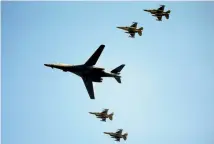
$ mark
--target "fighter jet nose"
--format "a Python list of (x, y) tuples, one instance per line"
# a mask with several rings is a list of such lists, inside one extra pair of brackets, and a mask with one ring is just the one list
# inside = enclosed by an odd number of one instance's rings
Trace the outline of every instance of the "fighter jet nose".
[(48, 66), (48, 64), (44, 64), (44, 66)]

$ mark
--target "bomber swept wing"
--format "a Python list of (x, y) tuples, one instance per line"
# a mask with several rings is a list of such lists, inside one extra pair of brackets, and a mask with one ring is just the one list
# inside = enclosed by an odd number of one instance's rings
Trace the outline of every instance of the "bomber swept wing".
[(94, 93), (93, 84), (91, 79), (87, 77), (82, 77), (83, 81), (88, 93), (90, 98), (93, 99), (95, 99)]
[[(86, 62), (84, 65), (91, 66), (95, 65), (101, 54), (105, 46), (106, 45), (100, 45), (100, 46), (94, 53)], [(82, 77), (83, 80), (88, 93), (91, 99), (95, 99), (93, 86), (93, 82), (92, 82), (91, 78), (87, 77)]]
[(106, 45), (100, 45), (100, 46), (94, 53), (87, 61), (84, 65), (91, 66), (95, 65), (101, 54), (105, 46)]

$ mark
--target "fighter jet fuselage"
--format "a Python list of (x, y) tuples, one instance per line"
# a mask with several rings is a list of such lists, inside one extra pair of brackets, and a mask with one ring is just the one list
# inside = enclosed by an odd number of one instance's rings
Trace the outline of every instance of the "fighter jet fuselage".
[(145, 10), (143, 11), (150, 12), (152, 14), (156, 14), (160, 13), (160, 14), (164, 12), (161, 10), (157, 10), (153, 9), (151, 10)]
[(111, 138), (115, 138), (116, 140), (114, 141), (120, 141), (121, 137), (122, 138), (125, 140), (127, 140), (128, 133), (126, 133), (122, 134), (122, 129), (117, 132), (116, 133), (112, 132), (104, 132), (104, 134), (107, 134), (111, 136)]
[(116, 27), (118, 28), (129, 32), (130, 33), (136, 33), (140, 31), (140, 30), (135, 27)]
[(65, 72), (71, 72), (81, 77), (90, 77), (93, 82), (102, 82), (102, 78), (100, 77), (116, 77), (119, 75), (112, 73), (106, 72), (105, 73), (104, 68), (95, 67), (93, 66), (79, 65), (75, 65), (59, 64), (45, 64), (45, 66), (62, 70)]
[(135, 33), (138, 33), (140, 37), (142, 35), (143, 27), (137, 28), (137, 22), (132, 22), (134, 23), (130, 26), (118, 27), (116, 28), (121, 29), (127, 32), (124, 32), (130, 34), (129, 38), (130, 37), (134, 38), (135, 37)]
[(104, 133), (109, 135), (114, 138), (122, 138), (122, 134), (115, 133), (109, 132), (104, 132)]
[(88, 112), (91, 114), (95, 115), (96, 117), (101, 119), (101, 121), (106, 121), (107, 118), (110, 118), (108, 119), (113, 120), (113, 117), (114, 113), (113, 112), (110, 114), (108, 114), (108, 109), (105, 109), (101, 112)]
[(94, 114), (96, 116), (100, 118), (108, 118), (108, 114), (95, 112), (89, 112), (90, 114)]
[(166, 15), (170, 13), (170, 10), (169, 10), (165, 12), (164, 12), (160, 10), (143, 10), (150, 13), (154, 15), (162, 16)]

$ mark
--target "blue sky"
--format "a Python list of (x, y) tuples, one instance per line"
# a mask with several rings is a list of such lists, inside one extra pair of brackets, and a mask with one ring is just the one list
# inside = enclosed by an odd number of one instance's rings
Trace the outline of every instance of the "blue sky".
[[(2, 125), (2, 144), (68, 144), (77, 143), (86, 144), (90, 143), (99, 144), (105, 144), (114, 143), (113, 139), (103, 134), (104, 131), (114, 131), (119, 128), (123, 128), (125, 132), (129, 133), (128, 140), (120, 143), (132, 144), (136, 143), (149, 144), (214, 144), (214, 112), (214, 87), (214, 45), (213, 41), (214, 33), (213, 27), (214, 23), (214, 2), (208, 2), (2, 2)], [(75, 75), (58, 70), (45, 67), (43, 63), (53, 63), (58, 62), (72, 64), (83, 64), (101, 44), (107, 45), (96, 65), (111, 70), (121, 64), (127, 64), (121, 73), (122, 79), (122, 84), (118, 84), (115, 79), (105, 78), (102, 84), (98, 83), (94, 85), (96, 100), (90, 100), (82, 80)], [(160, 4), (166, 4), (166, 10), (171, 9), (170, 19), (159, 22), (149, 14), (141, 10), (148, 8), (157, 8)], [(143, 35), (134, 39), (129, 38), (122, 30), (116, 29), (117, 26), (128, 26), (134, 21), (144, 28)], [(104, 108), (108, 108), (115, 113), (114, 120), (104, 123), (87, 113), (91, 111), (99, 111)]]

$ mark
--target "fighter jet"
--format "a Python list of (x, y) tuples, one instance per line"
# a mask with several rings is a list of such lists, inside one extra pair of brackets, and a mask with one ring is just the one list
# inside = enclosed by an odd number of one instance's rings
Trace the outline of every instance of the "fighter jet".
[(124, 32), (130, 34), (130, 36), (128, 37), (135, 38), (135, 33), (138, 33), (140, 37), (142, 35), (143, 27), (139, 27), (141, 28), (137, 29), (137, 24), (139, 23), (135, 22), (132, 22), (134, 23), (130, 26), (120, 27), (116, 27), (119, 29), (121, 29), (126, 31), (128, 32)]
[(128, 133), (126, 133), (122, 134), (123, 129), (118, 129), (118, 131), (114, 133), (112, 132), (104, 132), (104, 134), (107, 134), (111, 136), (111, 138), (115, 138), (116, 139), (114, 140), (119, 142), (122, 137), (124, 140), (127, 140)]
[(109, 118), (111, 120), (113, 120), (113, 117), (114, 113), (108, 114), (108, 109), (105, 109), (101, 112), (88, 112), (91, 114), (95, 115), (96, 117), (102, 119), (100, 120), (106, 122), (106, 119)]
[(110, 72), (105, 72), (104, 70), (106, 69), (102, 68), (93, 66), (95, 65), (103, 50), (105, 46), (106, 45), (100, 45), (100, 46), (94, 53), (84, 64), (80, 65), (61, 64), (44, 64), (45, 66), (62, 70), (65, 72), (69, 72), (73, 73), (82, 78), (83, 81), (90, 97), (90, 99), (95, 99), (93, 87), (93, 83), (91, 82), (102, 82), (102, 77), (110, 77), (115, 78), (118, 83), (121, 83), (121, 79), (120, 72), (123, 68), (126, 65), (124, 64), (120, 65), (120, 66), (114, 69)]
[(147, 10), (145, 9), (144, 11), (151, 13), (153, 17), (154, 16), (158, 18), (155, 20), (159, 21), (162, 21), (162, 16), (165, 16), (167, 20), (168, 18), (169, 20), (169, 15), (171, 11), (169, 10), (165, 12), (164, 11), (165, 5), (159, 5), (161, 6), (157, 9), (153, 9)]

